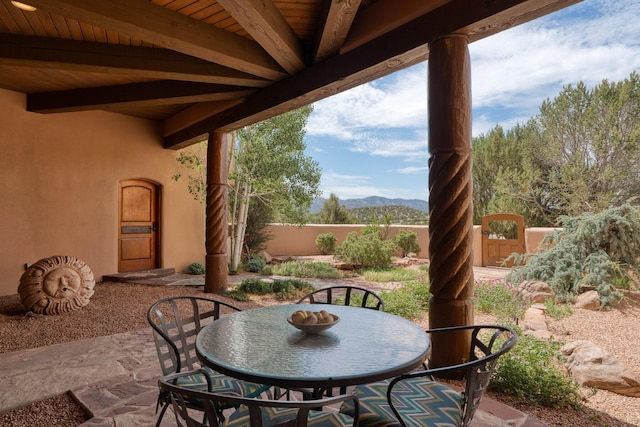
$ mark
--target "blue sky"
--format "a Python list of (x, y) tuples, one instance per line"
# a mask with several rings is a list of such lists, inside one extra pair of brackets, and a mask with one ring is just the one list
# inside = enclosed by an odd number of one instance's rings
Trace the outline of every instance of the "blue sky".
[[(640, 0), (587, 0), (555, 13), (471, 44), (473, 135), (483, 134), (499, 124), (508, 129), (536, 115), (542, 102), (548, 98), (553, 99), (564, 86), (582, 81), (591, 88), (603, 80), (618, 81), (628, 77), (632, 71), (640, 71)], [(322, 172), (321, 189), (325, 198), (334, 192), (341, 200), (373, 196), (428, 200), (427, 103), (427, 66), (425, 62), (370, 83), (317, 102), (307, 125), (307, 154), (319, 162)]]

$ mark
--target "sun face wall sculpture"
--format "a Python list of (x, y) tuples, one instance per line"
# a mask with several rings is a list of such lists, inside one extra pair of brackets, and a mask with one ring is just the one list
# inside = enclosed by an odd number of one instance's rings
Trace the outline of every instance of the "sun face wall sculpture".
[(39, 314), (56, 314), (78, 310), (87, 305), (94, 292), (95, 281), (93, 273), (84, 262), (76, 258), (68, 256), (52, 256), (38, 261), (28, 268), (21, 277), (18, 291), (22, 303), (27, 310)]

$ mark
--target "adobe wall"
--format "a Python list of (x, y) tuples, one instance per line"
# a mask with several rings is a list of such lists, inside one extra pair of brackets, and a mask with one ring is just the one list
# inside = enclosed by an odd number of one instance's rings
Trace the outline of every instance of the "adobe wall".
[(25, 111), (25, 94), (0, 89), (0, 239), (0, 295), (15, 294), (25, 265), (53, 255), (70, 255), (85, 261), (99, 281), (102, 275), (116, 273), (118, 266), (118, 184), (123, 179), (148, 179), (161, 185), (161, 266), (182, 270), (193, 261), (204, 262), (205, 254), (204, 239), (205, 209), (188, 194), (184, 180), (176, 182), (170, 178), (177, 170), (176, 151), (163, 149), (161, 129), (150, 121), (107, 112), (88, 112), (53, 114), (38, 114)]
[[(364, 225), (308, 224), (302, 227), (278, 224), (273, 224), (267, 227), (267, 231), (273, 234), (273, 239), (267, 242), (266, 252), (273, 256), (307, 256), (320, 255), (315, 243), (316, 236), (323, 233), (334, 233), (337, 238), (336, 246), (343, 242), (350, 231), (359, 231)], [(429, 258), (428, 247), (429, 241), (428, 226), (416, 226), (394, 225), (390, 227), (390, 237), (395, 236), (400, 228), (416, 232), (421, 250), (417, 258)], [(555, 229), (549, 228), (535, 227), (537, 228), (525, 228), (525, 244), (527, 253), (535, 253), (540, 242), (545, 234)], [(473, 266), (482, 266), (482, 241), (481, 226), (475, 225), (473, 229)]]

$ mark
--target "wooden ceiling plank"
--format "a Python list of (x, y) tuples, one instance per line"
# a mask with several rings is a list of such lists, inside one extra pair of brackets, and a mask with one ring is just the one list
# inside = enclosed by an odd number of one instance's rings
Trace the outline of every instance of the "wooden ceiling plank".
[(255, 42), (150, 3), (146, 0), (129, 0), (125, 2), (116, 0), (30, 0), (30, 4), (47, 11), (71, 17), (79, 21), (124, 33), (134, 38), (151, 41), (156, 45), (197, 57), (248, 73), (276, 81), (286, 76), (279, 65)]
[(27, 94), (27, 111), (43, 113), (54, 113), (80, 111), (98, 109), (114, 109), (121, 105), (134, 106), (161, 105), (226, 100), (250, 95), (256, 89), (213, 84), (188, 82), (164, 81), (155, 81), (135, 84), (49, 92), (31, 94)]
[(295, 74), (305, 68), (303, 45), (280, 12), (270, 0), (218, 0), (218, 2), (251, 36), (257, 42), (290, 74)]
[(342, 48), (362, 0), (332, 0), (326, 2), (321, 14), (319, 28), (314, 46), (314, 58), (313, 63), (316, 63), (339, 52), (340, 46)]
[[(375, 73), (379, 78), (385, 71), (380, 71), (381, 64), (393, 63), (394, 59), (401, 57), (408, 52), (418, 52), (418, 57), (422, 54), (422, 61), (428, 58), (428, 43), (443, 35), (458, 33), (462, 28), (468, 31), (483, 32), (474, 27), (474, 23), (486, 21), (496, 14), (500, 14), (514, 8), (532, 9), (528, 0), (496, 0), (489, 2), (476, 2), (470, 3), (466, 0), (453, 0), (451, 2), (349, 51), (329, 58), (297, 74), (276, 83), (247, 98), (246, 102), (212, 116), (207, 117), (185, 129), (175, 130), (165, 137), (165, 148), (183, 147), (193, 142), (202, 135), (213, 130), (232, 130), (244, 125), (269, 118), (302, 105), (300, 100), (310, 103), (334, 94), (333, 89), (343, 80), (354, 81), (356, 74), (364, 75), (371, 79)], [(560, 8), (580, 0), (536, 0), (536, 6), (540, 6), (540, 1), (545, 1), (548, 5), (563, 4)], [(390, 67), (386, 70), (387, 75), (407, 65), (399, 63)], [(359, 78), (358, 84), (372, 81)], [(370, 68), (377, 73), (369, 72)]]
[(266, 87), (270, 82), (245, 73), (165, 49), (139, 47), (59, 39), (52, 39), (30, 36), (19, 36), (8, 34), (0, 34), (0, 64), (44, 67), (78, 71), (97, 72), (135, 76), (146, 78), (180, 80), (254, 87)]

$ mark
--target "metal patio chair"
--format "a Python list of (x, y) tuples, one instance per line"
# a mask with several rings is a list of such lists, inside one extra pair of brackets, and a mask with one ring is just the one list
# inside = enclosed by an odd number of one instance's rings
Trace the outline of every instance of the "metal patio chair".
[[(251, 398), (186, 388), (179, 385), (183, 378), (191, 378), (200, 376), (206, 381), (209, 377), (201, 370), (170, 375), (159, 381), (160, 390), (167, 395), (174, 408), (176, 416), (177, 425), (181, 427), (184, 420), (186, 427), (202, 427), (206, 426), (217, 427), (268, 427), (277, 426), (306, 427), (335, 427), (358, 426), (358, 410), (350, 416), (333, 411), (322, 411), (322, 407), (332, 404), (338, 404), (349, 400), (356, 409), (358, 405), (358, 398), (350, 394), (308, 401), (272, 400)], [(222, 407), (235, 408), (225, 419), (220, 417), (219, 412)], [(195, 406), (200, 410), (194, 410)]]
[(337, 285), (319, 289), (307, 294), (298, 300), (295, 304), (302, 304), (306, 303), (315, 304), (328, 304), (350, 306), (357, 306), (382, 311), (384, 311), (384, 303), (381, 297), (375, 292), (365, 288), (357, 286), (345, 285)]
[[(461, 363), (449, 366), (413, 372), (391, 379), (355, 387), (354, 394), (360, 399), (360, 425), (364, 427), (402, 427), (413, 426), (464, 427), (468, 426), (489, 383), (499, 358), (513, 347), (518, 339), (516, 333), (510, 328), (494, 325), (479, 325), (441, 328), (425, 331), (431, 334), (445, 333), (455, 331), (468, 331), (471, 335), (471, 346), (468, 358)], [(466, 384), (463, 391), (459, 391), (435, 380), (435, 377), (464, 372)], [(341, 409), (342, 413), (351, 414), (354, 409), (351, 404), (345, 403)]]
[[(180, 385), (184, 387), (199, 390), (207, 390), (207, 384), (211, 384), (208, 390), (242, 396), (255, 397), (268, 390), (270, 386), (256, 384), (235, 379), (203, 367), (196, 354), (195, 343), (197, 334), (203, 327), (219, 318), (223, 311), (227, 312), (240, 311), (237, 307), (226, 303), (203, 297), (191, 296), (176, 296), (162, 299), (153, 304), (149, 309), (147, 315), (148, 321), (152, 328), (154, 340), (163, 375), (168, 375), (202, 368), (208, 375), (206, 382), (202, 375), (193, 378), (187, 375), (180, 377)], [(156, 408), (162, 408), (156, 425), (160, 425), (162, 419), (170, 403), (168, 395), (160, 391)]]

